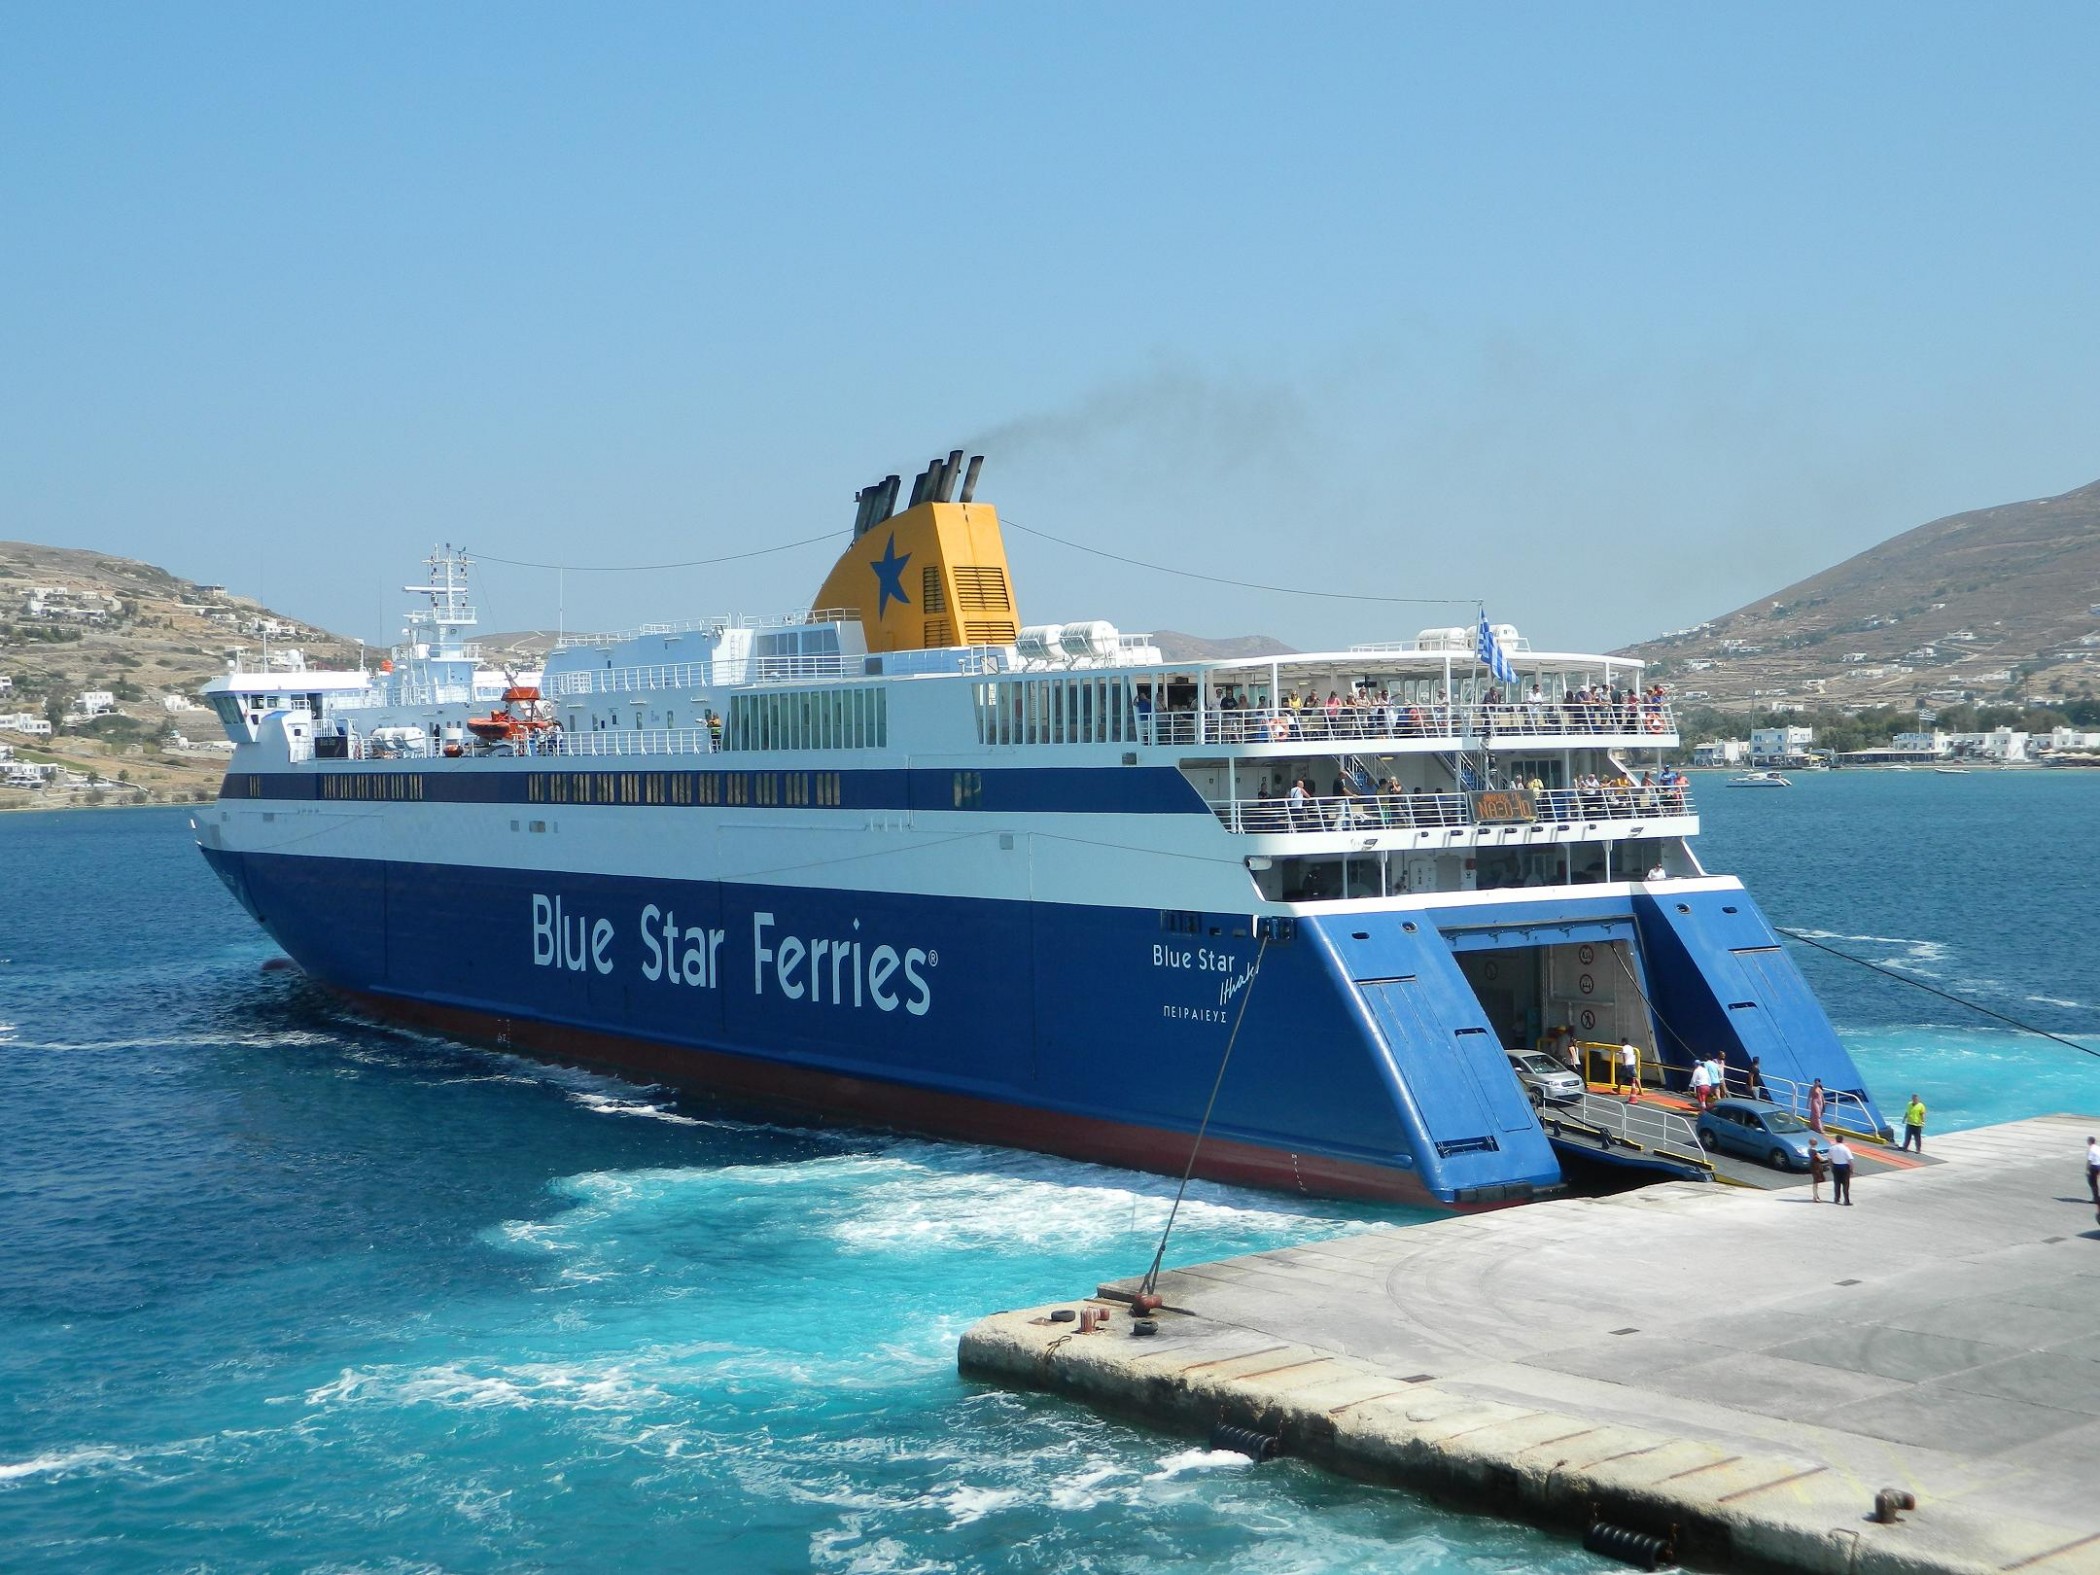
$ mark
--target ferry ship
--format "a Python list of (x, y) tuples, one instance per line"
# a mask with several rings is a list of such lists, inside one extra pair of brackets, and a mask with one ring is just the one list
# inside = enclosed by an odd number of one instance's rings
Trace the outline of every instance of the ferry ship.
[(858, 492), (851, 538), (807, 611), (772, 620), (721, 617), (559, 642), (538, 672), (506, 672), (479, 656), (464, 554), (436, 553), (403, 643), (380, 671), (231, 670), (206, 689), (235, 746), (219, 798), (192, 821), (201, 852), (241, 904), (311, 976), (373, 1016), (532, 1056), (601, 1067), (792, 1118), (873, 1125), (1180, 1174), (1217, 1087), (1194, 1172), (1226, 1183), (1465, 1208), (1520, 1202), (1563, 1186), (1563, 1158), (1506, 1055), (1562, 1027), (1598, 1046), (1636, 1045), (1650, 1080), (1681, 1081), (1697, 1055), (1852, 1099), (1880, 1125), (1862, 1080), (1772, 928), (1736, 878), (1707, 872), (1693, 850), (1699, 814), (1682, 776), (1643, 773), (1679, 742), (1673, 710), (1628, 658), (1535, 650), (1508, 625), (1427, 629), (1411, 639), (1313, 654), (1180, 662), (1102, 621), (1022, 625), (997, 510), (975, 498), (980, 459), (930, 462), (900, 509), (898, 475)]

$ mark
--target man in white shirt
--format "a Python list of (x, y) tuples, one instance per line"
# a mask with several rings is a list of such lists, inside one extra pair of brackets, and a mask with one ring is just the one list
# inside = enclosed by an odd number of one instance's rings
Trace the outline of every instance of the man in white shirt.
[(2087, 1140), (2085, 1156), (2085, 1166), (2088, 1183), (2096, 1208), (2100, 1208), (2100, 1139), (2090, 1135)]
[(1842, 1135), (1836, 1135), (1830, 1145), (1829, 1158), (1832, 1169), (1832, 1202), (1850, 1206), (1854, 1156)]
[(1621, 1044), (1619, 1055), (1622, 1084), (1627, 1088), (1629, 1100), (1637, 1102), (1641, 1092), (1638, 1049), (1629, 1041)]
[(1703, 1109), (1711, 1102), (1711, 1088), (1709, 1063), (1703, 1060), (1695, 1063), (1691, 1077), (1691, 1090), (1697, 1104)]

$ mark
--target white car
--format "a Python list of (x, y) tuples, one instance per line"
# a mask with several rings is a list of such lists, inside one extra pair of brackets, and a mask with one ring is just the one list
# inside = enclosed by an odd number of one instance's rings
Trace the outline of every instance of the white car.
[(1533, 1103), (1571, 1104), (1578, 1102), (1586, 1089), (1583, 1081), (1563, 1064), (1537, 1052), (1511, 1050), (1506, 1053), (1512, 1068)]

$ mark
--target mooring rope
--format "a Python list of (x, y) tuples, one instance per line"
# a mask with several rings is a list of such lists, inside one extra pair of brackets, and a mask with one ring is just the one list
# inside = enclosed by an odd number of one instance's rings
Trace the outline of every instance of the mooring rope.
[(1269, 942), (1269, 935), (1263, 934), (1256, 957), (1241, 991), (1240, 1003), (1183, 1173), (1153, 1259), (1140, 1287), (1140, 1295), (1154, 1296), (1164, 1254), (1204, 1139)]
[(1781, 934), (1871, 971), (2007, 1024), (2015, 1028), (2053, 1041), (2099, 1059), (2100, 1051), (2059, 1034), (2046, 1030), (1953, 993), (1924, 983), (1907, 975), (1828, 945), (1800, 931), (1776, 926)]

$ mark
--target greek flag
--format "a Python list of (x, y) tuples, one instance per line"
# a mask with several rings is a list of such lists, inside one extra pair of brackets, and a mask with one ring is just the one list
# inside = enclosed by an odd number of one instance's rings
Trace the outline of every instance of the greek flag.
[(1500, 683), (1514, 685), (1518, 679), (1517, 672), (1506, 654), (1495, 640), (1483, 609), (1476, 633), (1476, 655)]

